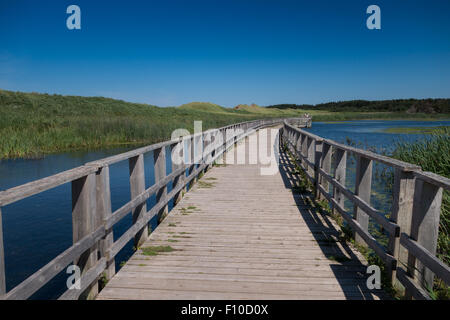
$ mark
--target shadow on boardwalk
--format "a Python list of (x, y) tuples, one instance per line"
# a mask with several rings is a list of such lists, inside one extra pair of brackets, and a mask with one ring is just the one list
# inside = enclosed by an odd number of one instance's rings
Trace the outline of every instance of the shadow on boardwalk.
[(308, 198), (313, 200), (313, 194), (309, 192), (300, 193), (293, 189), (298, 183), (300, 178), (296, 172), (296, 166), (286, 153), (282, 151), (278, 147), (279, 159), (279, 171), (283, 180), (285, 187), (291, 190), (294, 200), (305, 223), (309, 228), (323, 253), (331, 260), (335, 260), (337, 264), (329, 264), (346, 297), (350, 299), (356, 299), (373, 300), (373, 295), (381, 299), (389, 299), (389, 297), (383, 290), (368, 290), (366, 282), (368, 275), (366, 272), (367, 265), (360, 253), (355, 253), (355, 249), (351, 248), (347, 243), (339, 240), (340, 232), (335, 222), (333, 222), (329, 216), (320, 212), (309, 204)]

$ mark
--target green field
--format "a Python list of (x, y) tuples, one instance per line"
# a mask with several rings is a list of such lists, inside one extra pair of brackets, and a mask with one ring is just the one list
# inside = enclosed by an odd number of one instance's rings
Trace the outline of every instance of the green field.
[(194, 120), (203, 120), (203, 129), (219, 127), (234, 123), (262, 118), (279, 117), (292, 117), (301, 116), (306, 112), (312, 115), (314, 121), (336, 121), (360, 119), (402, 119), (406, 118), (431, 119), (446, 117), (450, 119), (450, 115), (417, 113), (412, 114), (403, 112), (337, 112), (324, 110), (277, 108), (266, 108), (253, 105), (240, 105), (236, 108), (227, 108), (211, 103), (195, 102), (176, 107), (160, 107), (100, 97), (88, 97), (53, 95), (34, 93), (25, 93), (0, 90), (0, 159), (41, 156), (47, 154), (79, 149), (103, 149), (126, 145), (135, 146), (154, 143), (169, 139), (172, 131), (178, 128), (184, 128), (192, 132)]

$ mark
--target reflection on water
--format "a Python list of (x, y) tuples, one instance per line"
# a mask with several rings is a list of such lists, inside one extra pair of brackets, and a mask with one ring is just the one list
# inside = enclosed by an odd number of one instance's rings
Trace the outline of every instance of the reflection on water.
[[(72, 242), (71, 189), (70, 184), (66, 184), (2, 208), (7, 284), (8, 291), (70, 246)], [(421, 139), (423, 135), (413, 134), (391, 134), (379, 132), (386, 128), (402, 126), (427, 126), (450, 125), (450, 121), (423, 122), (419, 121), (350, 121), (343, 123), (331, 123), (314, 122), (310, 131), (323, 137), (345, 143), (346, 138), (362, 143), (362, 147), (373, 146), (379, 149), (392, 149), (393, 143), (401, 138), (410, 141)], [(85, 164), (85, 163), (126, 151), (128, 149), (116, 149), (107, 151), (75, 152), (47, 156), (42, 159), (30, 159), (8, 160), (0, 162), (0, 191), (19, 185)], [(110, 166), (112, 207), (113, 212), (130, 200), (129, 174), (128, 161), (123, 161)], [(55, 298), (64, 291), (67, 275), (63, 272), (36, 294), (32, 298)], [(391, 201), (384, 193), (384, 188), (379, 186), (374, 177), (372, 201), (375, 207), (389, 213)], [(149, 152), (145, 157), (146, 188), (154, 184), (153, 161), (153, 153)], [(114, 234), (116, 239), (132, 224), (130, 214), (114, 227)], [(116, 265), (119, 269), (119, 264), (132, 255), (132, 241), (116, 256)], [(353, 187), (355, 175), (350, 173), (347, 179), (347, 185)], [(148, 210), (155, 204), (155, 196), (146, 201)], [(349, 157), (348, 167), (354, 172), (354, 159)], [(170, 156), (167, 156), (167, 173), (171, 172)], [(151, 221), (152, 228), (156, 227), (156, 221)], [(346, 208), (352, 211), (348, 203)], [(170, 184), (167, 191), (171, 190)], [(168, 209), (172, 208), (171, 202)]]

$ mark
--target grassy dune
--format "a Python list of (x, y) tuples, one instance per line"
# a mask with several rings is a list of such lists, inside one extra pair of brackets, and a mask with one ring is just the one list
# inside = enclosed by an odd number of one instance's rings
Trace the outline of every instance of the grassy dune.
[(46, 154), (78, 149), (93, 149), (115, 147), (122, 145), (136, 145), (149, 144), (169, 139), (173, 130), (179, 128), (185, 128), (192, 132), (194, 120), (203, 120), (203, 129), (212, 128), (254, 119), (269, 117), (297, 116), (302, 112), (296, 111), (275, 110), (264, 114), (231, 109), (208, 103), (192, 103), (178, 107), (161, 108), (150, 105), (133, 103), (100, 97), (89, 97), (68, 96), (13, 92), (0, 90), (0, 159), (23, 157), (34, 157)]

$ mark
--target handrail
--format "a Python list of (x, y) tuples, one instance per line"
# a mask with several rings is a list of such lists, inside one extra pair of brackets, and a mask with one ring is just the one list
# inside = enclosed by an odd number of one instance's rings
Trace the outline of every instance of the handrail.
[[(430, 172), (423, 172), (420, 166), (401, 161), (372, 152), (338, 143), (332, 140), (323, 138), (296, 127), (284, 120), (280, 142), (287, 146), (299, 166), (313, 185), (316, 199), (327, 199), (334, 213), (340, 214), (355, 233), (355, 242), (369, 247), (384, 261), (389, 278), (394, 286), (405, 287), (406, 296), (418, 299), (430, 299), (425, 288), (432, 287), (435, 274), (450, 286), (450, 268), (436, 257), (437, 238), (443, 190), (450, 191), (450, 179)], [(393, 208), (389, 219), (381, 212), (370, 205), (373, 160), (394, 169)], [(355, 155), (357, 160), (356, 168), (355, 193), (345, 186), (347, 153)], [(368, 232), (369, 217), (373, 219), (388, 232), (389, 242), (386, 249)], [(345, 198), (353, 203), (353, 212), (349, 213), (344, 207)], [(331, 174), (332, 156), (335, 156), (334, 175)], [(406, 271), (400, 266), (399, 262), (408, 266)]]
[[(98, 279), (104, 273), (109, 280), (115, 273), (114, 256), (134, 237), (136, 246), (144, 242), (148, 236), (146, 229), (149, 222), (154, 216), (166, 211), (169, 201), (173, 198), (175, 205), (181, 198), (183, 189), (187, 189), (189, 184), (212, 165), (227, 149), (259, 128), (281, 123), (286, 119), (261, 119), (234, 124), (216, 129), (212, 129), (175, 139), (154, 144), (88, 163), (79, 167), (0, 192), (0, 299), (27, 299), (52, 279), (73, 261), (78, 262), (81, 270), (81, 290), (67, 290), (59, 299), (78, 299), (82, 293), (88, 297), (94, 297), (98, 291)], [(70, 182), (72, 186), (72, 211), (74, 244), (12, 289), (6, 293), (4, 259), (3, 237), (1, 207)], [(115, 211), (111, 212), (111, 202), (109, 178), (109, 165), (125, 160), (129, 160), (130, 174), (131, 200)], [(172, 164), (172, 172), (166, 176), (165, 148), (170, 146), (171, 152), (175, 152), (177, 147), (182, 151), (184, 157), (186, 151), (193, 163), (188, 164)], [(155, 183), (145, 190), (145, 182), (143, 154), (154, 151), (154, 163)], [(113, 241), (112, 227), (131, 212), (133, 216), (133, 224), (119, 239)], [(224, 138), (206, 151), (208, 134)], [(157, 194), (156, 204), (147, 212), (146, 200)], [(312, 119), (290, 118), (290, 120), (308, 124)], [(172, 181), (172, 190), (167, 195), (167, 185)], [(198, 148), (201, 144), (203, 151), (200, 155)], [(84, 223), (87, 219), (93, 223)], [(197, 169), (194, 164), (200, 164)], [(189, 146), (185, 148), (186, 141)], [(186, 169), (189, 173), (186, 177)]]

